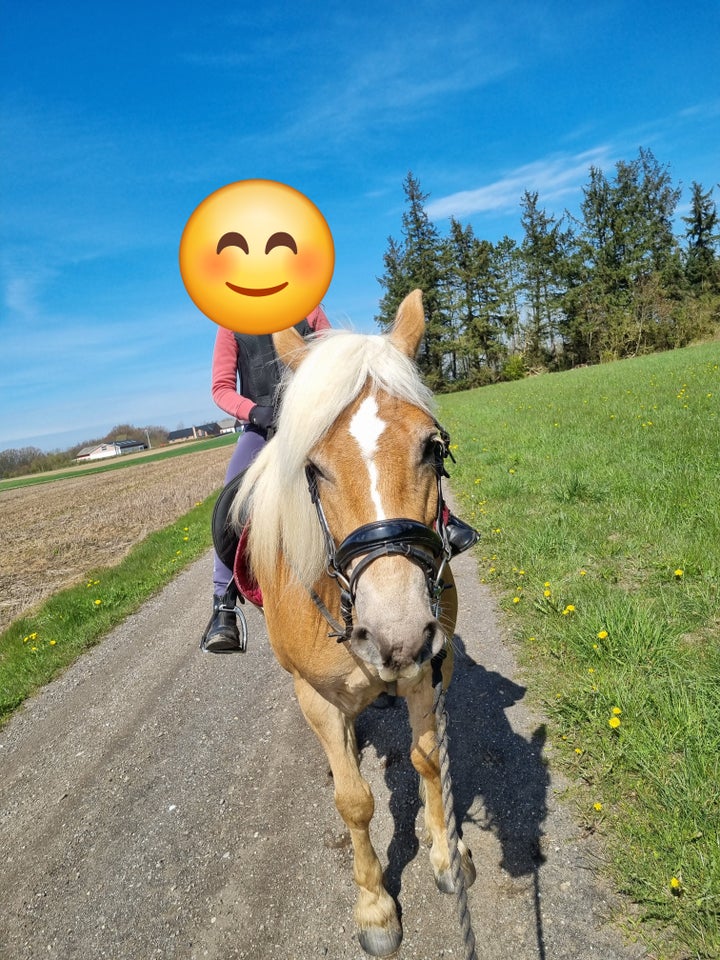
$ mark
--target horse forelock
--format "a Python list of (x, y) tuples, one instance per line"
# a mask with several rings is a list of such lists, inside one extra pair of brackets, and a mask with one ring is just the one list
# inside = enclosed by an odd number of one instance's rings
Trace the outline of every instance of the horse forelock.
[(432, 394), (422, 382), (414, 362), (398, 350), (385, 335), (368, 335), (335, 330), (324, 332), (311, 340), (305, 357), (295, 372), (286, 376), (276, 435), (262, 450), (246, 475), (234, 507), (236, 517), (242, 503), (248, 500), (251, 522), (249, 549), (251, 564), (258, 575), (273, 573), (279, 553), (283, 554), (297, 577), (306, 586), (312, 586), (323, 573), (326, 561), (323, 537), (307, 487), (305, 465), (311, 452), (323, 438), (335, 421), (366, 387), (371, 393), (384, 392), (408, 402), (431, 414)]

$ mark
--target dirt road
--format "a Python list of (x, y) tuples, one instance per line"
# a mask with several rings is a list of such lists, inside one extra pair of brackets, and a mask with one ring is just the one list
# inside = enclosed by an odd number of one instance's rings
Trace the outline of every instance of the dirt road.
[[(363, 958), (351, 921), (354, 898), (349, 842), (335, 809), (325, 759), (299, 713), (289, 680), (272, 658), (260, 614), (250, 611), (251, 648), (245, 656), (215, 657), (198, 653), (196, 640), (207, 617), (210, 561), (206, 556), (61, 677), (35, 697), (0, 734), (0, 960), (187, 960)], [(556, 776), (540, 718), (530, 712), (496, 622), (491, 596), (477, 583), (473, 558), (463, 556), (455, 565), (461, 599), (460, 642), (463, 648), (449, 698), (456, 806), (479, 873), (469, 897), (480, 960), (633, 960), (647, 956), (639, 946), (626, 944), (608, 919), (617, 906), (592, 871), (593, 850), (559, 797), (564, 785)], [(407, 756), (409, 737), (404, 705), (391, 710), (368, 709), (358, 720), (364, 772), (375, 792), (377, 806), (373, 835), (393, 893), (401, 903), (404, 931), (400, 960), (434, 960), (463, 957), (453, 899), (436, 892), (425, 848), (416, 841), (417, 787)]]

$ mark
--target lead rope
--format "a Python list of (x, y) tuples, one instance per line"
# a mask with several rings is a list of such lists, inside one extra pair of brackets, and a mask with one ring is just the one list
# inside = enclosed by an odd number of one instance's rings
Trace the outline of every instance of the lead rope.
[(447, 729), (447, 717), (441, 667), (446, 655), (445, 648), (432, 660), (434, 697), (433, 709), (435, 714), (439, 755), (442, 798), (450, 862), (450, 868), (456, 899), (456, 905), (463, 941), (465, 960), (477, 960), (476, 943), (470, 917), (465, 880), (461, 865), (461, 859), (458, 847), (458, 832), (455, 814), (449, 756), (449, 739)]

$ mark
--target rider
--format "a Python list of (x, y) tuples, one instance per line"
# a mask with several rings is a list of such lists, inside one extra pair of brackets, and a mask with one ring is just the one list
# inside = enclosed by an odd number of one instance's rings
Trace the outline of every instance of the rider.
[[(237, 333), (220, 326), (217, 332), (213, 356), (211, 389), (214, 402), (228, 414), (246, 423), (227, 466), (225, 485), (247, 468), (264, 445), (276, 414), (275, 402), (281, 371), (270, 334), (256, 335)], [(241, 649), (236, 616), (232, 609), (224, 609), (223, 599), (234, 575), (215, 551), (213, 567), (213, 616), (203, 637), (202, 648), (209, 652), (224, 653)], [(320, 305), (295, 327), (304, 336), (329, 327), (329, 321)]]

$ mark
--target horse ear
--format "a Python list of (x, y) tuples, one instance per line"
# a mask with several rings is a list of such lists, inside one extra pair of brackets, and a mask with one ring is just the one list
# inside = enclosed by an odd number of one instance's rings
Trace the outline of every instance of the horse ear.
[(304, 358), (308, 350), (308, 346), (303, 338), (293, 326), (280, 331), (273, 333), (273, 341), (276, 352), (281, 362), (294, 371)]
[(394, 324), (389, 335), (395, 346), (412, 359), (416, 357), (425, 329), (425, 319), (422, 301), (422, 290), (416, 289), (405, 297), (398, 309)]

